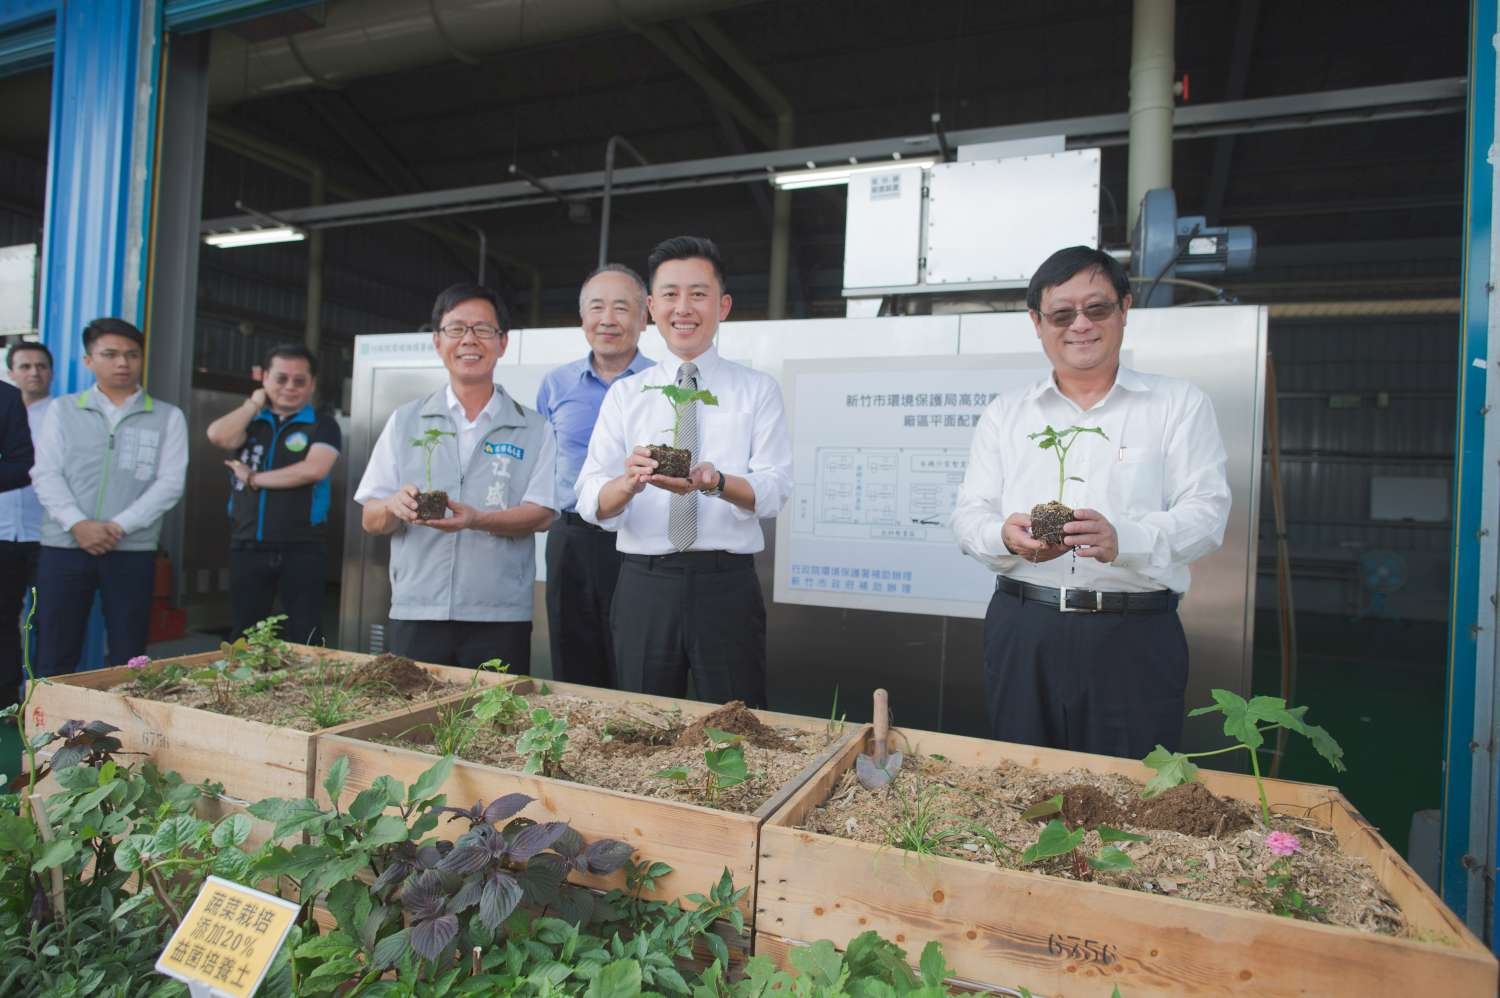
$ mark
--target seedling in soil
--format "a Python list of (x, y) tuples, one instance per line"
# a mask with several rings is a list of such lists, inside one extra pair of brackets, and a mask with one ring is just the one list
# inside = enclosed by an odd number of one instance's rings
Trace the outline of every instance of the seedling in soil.
[[(1021, 862), (1026, 865), (1061, 856), (1071, 856), (1074, 872), (1081, 879), (1091, 879), (1092, 871), (1110, 872), (1132, 869), (1135, 864), (1130, 857), (1113, 843), (1125, 841), (1146, 842), (1149, 837), (1105, 826), (1096, 828), (1103, 847), (1095, 856), (1086, 856), (1079, 850), (1088, 830), (1082, 827), (1070, 829), (1061, 818), (1052, 818), (1043, 829), (1036, 842), (1021, 853)], [(1035, 820), (1051, 814), (1062, 814), (1064, 801), (1062, 795), (1057, 795), (1032, 807), (1022, 814), (1023, 820)]]
[[(741, 744), (742, 736), (707, 726), (704, 730), (711, 747), (704, 752), (706, 775), (702, 793), (706, 802), (712, 806), (718, 803), (722, 791), (745, 782), (748, 777), (748, 770)], [(684, 782), (691, 778), (691, 772), (683, 767), (673, 767), (657, 772), (657, 776)]]
[(953, 815), (944, 810), (941, 806), (945, 788), (938, 784), (930, 784), (908, 797), (896, 799), (896, 815), (892, 820), (883, 822), (882, 829), (887, 845), (914, 853), (919, 856), (948, 855), (959, 844), (973, 833)]
[[(472, 713), (477, 720), (484, 723), (493, 723), (505, 730), (511, 729), (525, 717), (529, 708), (528, 702), (505, 685), (497, 685), (485, 690), (474, 704)], [(508, 671), (508, 667), (497, 658), (481, 664), (480, 668), (503, 673)]]
[(360, 698), (371, 691), (371, 684), (355, 680), (352, 673), (324, 659), (320, 659), (311, 678), (304, 687), (308, 699), (300, 714), (308, 718), (318, 728), (334, 727), (357, 717), (355, 705)]
[(672, 385), (648, 385), (643, 387), (643, 391), (658, 390), (664, 395), (673, 408), (674, 422), (670, 430), (672, 437), (672, 446), (650, 445), (650, 457), (659, 463), (655, 473), (667, 477), (687, 479), (693, 463), (691, 452), (678, 446), (682, 419), (692, 402), (700, 401), (707, 405), (718, 405), (717, 397), (704, 389), (692, 390)]
[(446, 517), (448, 496), (445, 491), (433, 491), (431, 475), (433, 453), (444, 437), (456, 437), (456, 432), (430, 427), (419, 437), (412, 438), (410, 446), (423, 448), (425, 459), (425, 489), (417, 494), (417, 519), (422, 520), (439, 520)]
[(243, 636), (235, 641), (226, 655), (232, 655), (237, 665), (244, 665), (259, 673), (265, 673), (291, 665), (292, 653), (286, 642), (277, 635), (283, 621), (289, 619), (283, 613), (269, 617), (249, 627)]
[(149, 697), (168, 693), (179, 687), (186, 678), (190, 670), (180, 664), (171, 662), (152, 662), (148, 660), (144, 665), (131, 667), (137, 669), (132, 680), (140, 690)]
[(836, 684), (833, 696), (833, 700), (827, 725), (827, 734), (830, 739), (835, 738), (842, 734), (847, 718), (847, 713), (838, 713), (838, 698), (839, 688)]
[(254, 673), (250, 666), (238, 663), (237, 652), (243, 645), (245, 638), (240, 638), (233, 644), (221, 642), (222, 658), (190, 673), (187, 678), (210, 689), (216, 706), (223, 712), (229, 709), (239, 688), (254, 679)]
[(435, 709), (435, 720), (416, 726), (430, 731), (434, 749), (441, 755), (461, 756), (479, 732), (482, 722), (498, 718), (502, 714), (518, 706), (517, 718), (511, 718), (510, 724), (526, 711), (527, 702), (504, 686), (495, 686), (480, 692), (479, 680), (481, 672), (486, 670), (504, 673), (509, 667), (494, 659), (482, 663), (471, 678), (463, 698)]
[(1345, 771), (1342, 748), (1324, 728), (1306, 723), (1303, 719), (1308, 709), (1304, 706), (1289, 708), (1281, 697), (1257, 696), (1248, 701), (1233, 692), (1214, 688), (1210, 694), (1216, 703), (1189, 711), (1189, 718), (1218, 712), (1224, 715), (1223, 733), (1236, 740), (1236, 744), (1219, 749), (1193, 753), (1170, 752), (1159, 744), (1141, 761), (1156, 772), (1142, 792), (1142, 797), (1150, 797), (1174, 786), (1193, 781), (1199, 768), (1191, 759), (1244, 750), (1248, 752), (1258, 792), (1262, 821), (1269, 826), (1271, 816), (1259, 766), (1259, 752), (1264, 744), (1266, 733), (1284, 729), (1306, 736), (1317, 752), (1338, 772)]
[(1107, 436), (1101, 428), (1072, 426), (1059, 431), (1048, 424), (1043, 430), (1028, 435), (1028, 439), (1035, 440), (1040, 449), (1053, 451), (1057, 458), (1059, 467), (1059, 485), (1056, 499), (1034, 506), (1030, 512), (1032, 537), (1047, 544), (1060, 545), (1064, 540), (1064, 525), (1073, 519), (1074, 510), (1061, 502), (1066, 481), (1085, 481), (1080, 477), (1066, 475), (1066, 456), (1081, 433), (1094, 433), (1107, 440)]
[(1263, 883), (1249, 877), (1237, 878), (1237, 884), (1250, 889), (1278, 916), (1308, 920), (1316, 920), (1325, 913), (1325, 908), (1310, 903), (1296, 886), (1292, 866), (1292, 856), (1300, 851), (1300, 842), (1293, 833), (1274, 831), (1266, 835), (1266, 846), (1278, 857), (1271, 865)]
[(557, 776), (561, 771), (561, 762), (568, 743), (566, 718), (554, 718), (546, 708), (536, 707), (531, 712), (532, 725), (518, 737), (516, 751), (527, 755), (523, 769), (524, 773), (540, 773), (545, 776)]

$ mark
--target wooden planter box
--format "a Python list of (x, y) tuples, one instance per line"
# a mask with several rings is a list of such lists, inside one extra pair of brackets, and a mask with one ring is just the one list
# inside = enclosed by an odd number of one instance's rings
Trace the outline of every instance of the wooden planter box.
[[(635, 858), (665, 862), (674, 869), (647, 898), (673, 901), (690, 892), (706, 892), (728, 868), (736, 888), (749, 888), (743, 907), (747, 928), (753, 923), (757, 855), (762, 824), (803, 784), (829, 766), (865, 735), (861, 727), (848, 724), (842, 734), (753, 814), (735, 813), (678, 801), (648, 797), (460, 760), (442, 789), (450, 805), (467, 806), (518, 791), (536, 798), (521, 814), (539, 821), (565, 820), (589, 842), (604, 838), (619, 838), (636, 847)], [(438, 705), (430, 705), (401, 717), (356, 725), (323, 737), (318, 755), (315, 789), (319, 803), (328, 804), (322, 785), (327, 770), (341, 755), (350, 759), (345, 795), (355, 794), (381, 775), (391, 775), (407, 786), (439, 760), (433, 754), (371, 741), (400, 735), (432, 717)], [(646, 703), (662, 708), (676, 708), (690, 721), (714, 711), (718, 705), (563, 683), (547, 683), (553, 693), (580, 696), (599, 702)], [(755, 714), (766, 724), (820, 732), (826, 730), (827, 721), (757, 710)], [(606, 878), (573, 874), (573, 881), (603, 890), (624, 886), (622, 871)], [(468, 828), (463, 822), (442, 822), (437, 833), (454, 839)], [(523, 678), (515, 689), (524, 694), (534, 687)]]
[[(185, 706), (111, 692), (110, 688), (128, 680), (133, 670), (122, 666), (61, 676), (37, 684), (29, 706), (28, 724), (33, 730), (55, 729), (69, 719), (101, 720), (116, 726), (124, 753), (141, 753), (123, 758), (132, 761), (147, 757), (163, 770), (177, 771), (190, 784), (210, 780), (224, 785), (225, 812), (268, 797), (302, 798), (311, 796), (317, 742), (320, 736), (365, 723), (364, 719), (320, 731), (308, 732)], [(300, 645), (290, 646), (302, 655), (359, 663), (375, 656)], [(422, 669), (447, 682), (468, 684), (474, 670), (419, 663)], [(209, 664), (223, 656), (216, 651), (161, 661), (190, 666)], [(272, 827), (268, 824), (252, 835), (251, 845), (261, 841)], [(480, 673), (482, 684), (503, 681), (500, 674)], [(409, 715), (409, 706), (380, 716), (402, 718)]]
[[(838, 759), (794, 794), (762, 829), (755, 950), (779, 959), (791, 945), (825, 938), (841, 942), (871, 928), (902, 945), (914, 962), (929, 939), (938, 941), (960, 980), (1008, 988), (1026, 987), (1042, 997), (1106, 998), (1117, 985), (1125, 998), (1186, 995), (1357, 996), (1440, 993), (1446, 996), (1496, 995), (1497, 961), (1335, 788), (1267, 779), (1268, 799), (1333, 830), (1344, 852), (1365, 859), (1415, 929), (1434, 942), (1421, 942), (945, 858), (918, 858), (902, 851), (800, 830), (798, 826), (829, 794), (866, 745), (847, 744)], [(909, 730), (904, 748), (971, 766), (992, 766), (1007, 761), (1048, 773), (1080, 768), (1146, 781), (1152, 773), (1136, 761)], [(1255, 782), (1248, 776), (1201, 770), (1200, 781), (1220, 795), (1256, 802)]]

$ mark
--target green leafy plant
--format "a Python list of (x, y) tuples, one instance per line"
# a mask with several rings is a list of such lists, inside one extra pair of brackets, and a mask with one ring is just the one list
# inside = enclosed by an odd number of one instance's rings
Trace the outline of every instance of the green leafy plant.
[[(711, 727), (705, 727), (704, 732), (710, 746), (704, 753), (705, 769), (705, 781), (701, 791), (705, 801), (711, 805), (717, 805), (723, 790), (744, 783), (748, 778), (748, 769), (742, 745), (742, 736)], [(682, 782), (691, 780), (691, 772), (684, 767), (670, 767), (659, 771), (654, 775)]]
[(1270, 866), (1263, 881), (1248, 877), (1238, 878), (1236, 882), (1241, 886), (1249, 888), (1268, 907), (1278, 916), (1308, 920), (1318, 919), (1325, 913), (1325, 909), (1310, 902), (1297, 886), (1293, 866), (1293, 858), (1301, 849), (1300, 842), (1294, 834), (1282, 831), (1272, 831), (1265, 838), (1266, 847), (1277, 857)]
[(1267, 733), (1283, 729), (1303, 735), (1336, 772), (1345, 772), (1342, 748), (1324, 728), (1306, 723), (1304, 719), (1308, 707), (1287, 707), (1285, 700), (1277, 697), (1257, 696), (1248, 701), (1233, 692), (1214, 688), (1210, 693), (1215, 703), (1190, 710), (1189, 717), (1220, 713), (1224, 716), (1223, 732), (1237, 743), (1218, 749), (1192, 753), (1171, 752), (1159, 745), (1141, 761), (1156, 773), (1145, 786), (1141, 796), (1150, 797), (1174, 786), (1192, 781), (1199, 769), (1192, 759), (1219, 755), (1242, 750), (1248, 753), (1258, 792), (1262, 822), (1269, 824), (1271, 815), (1260, 770), (1259, 757)]
[(508, 666), (495, 659), (482, 663), (471, 677), (462, 697), (434, 708), (434, 720), (417, 726), (414, 730), (426, 729), (430, 734), (434, 748), (439, 755), (462, 756), (479, 732), (483, 722), (495, 720), (501, 727), (508, 728), (516, 724), (528, 708), (527, 702), (506, 685), (481, 686), (481, 675), (485, 672), (506, 673)]
[(836, 684), (827, 725), (827, 733), (830, 738), (835, 738), (843, 732), (847, 719), (847, 713), (839, 713), (838, 708), (838, 700), (839, 688)]
[(444, 437), (456, 437), (456, 432), (430, 427), (420, 436), (411, 439), (410, 445), (424, 450), (425, 491), (432, 492), (431, 474), (433, 453)]
[(547, 708), (535, 707), (530, 712), (531, 726), (517, 737), (516, 750), (527, 755), (522, 772), (556, 776), (561, 770), (561, 762), (568, 743), (566, 719), (561, 717), (554, 718)]
[(141, 691), (148, 696), (164, 695), (181, 686), (191, 670), (181, 664), (169, 661), (153, 662), (136, 667), (132, 680)]
[(279, 633), (282, 623), (289, 618), (283, 614), (277, 614), (264, 619), (249, 627), (241, 638), (235, 641), (226, 655), (232, 654), (237, 664), (247, 665), (258, 673), (267, 673), (277, 669), (285, 668), (292, 664), (293, 654), (288, 644), (280, 638)]
[(1101, 428), (1072, 426), (1059, 430), (1054, 428), (1049, 424), (1043, 430), (1028, 434), (1028, 439), (1036, 441), (1039, 448), (1045, 450), (1052, 450), (1057, 458), (1059, 469), (1059, 484), (1056, 501), (1061, 503), (1066, 481), (1070, 480), (1082, 482), (1082, 478), (1066, 475), (1066, 458), (1069, 451), (1082, 433), (1094, 433), (1107, 440), (1107, 436)]
[(356, 707), (361, 698), (373, 692), (374, 684), (359, 680), (354, 672), (326, 659), (319, 658), (312, 675), (302, 686), (307, 699), (299, 714), (307, 718), (318, 728), (334, 727), (353, 719), (359, 714)]
[[(512, 690), (508, 684), (498, 684), (489, 687), (479, 696), (472, 709), (473, 716), (481, 722), (494, 724), (507, 731), (525, 718), (530, 706), (526, 699)], [(501, 673), (508, 672), (508, 667), (497, 658), (480, 664), (480, 669)]]
[[(232, 705), (236, 691), (242, 686), (249, 683), (256, 677), (250, 666), (237, 664), (234, 646), (228, 643), (221, 643), (221, 651), (224, 657), (192, 671), (188, 676), (191, 681), (207, 687), (211, 691), (215, 704), (221, 711), (226, 710)], [(235, 644), (242, 644), (245, 639), (240, 637)]]
[(680, 431), (682, 419), (689, 406), (696, 401), (700, 401), (707, 405), (718, 406), (718, 399), (711, 392), (701, 389), (693, 390), (672, 385), (645, 385), (641, 391), (660, 391), (672, 407), (674, 416), (673, 426), (661, 432), (671, 432), (673, 448), (679, 446)]
[[(1085, 827), (1070, 828), (1061, 818), (1053, 818), (1044, 827), (1036, 841), (1021, 853), (1021, 862), (1027, 865), (1062, 856), (1071, 856), (1075, 872), (1083, 879), (1088, 879), (1089, 871), (1112, 872), (1135, 868), (1133, 860), (1114, 843), (1149, 841), (1146, 836), (1102, 825), (1095, 829), (1103, 847), (1094, 856), (1085, 856), (1080, 850), (1088, 832)], [(1026, 810), (1021, 816), (1023, 820), (1033, 820), (1063, 812), (1064, 798), (1058, 794)]]

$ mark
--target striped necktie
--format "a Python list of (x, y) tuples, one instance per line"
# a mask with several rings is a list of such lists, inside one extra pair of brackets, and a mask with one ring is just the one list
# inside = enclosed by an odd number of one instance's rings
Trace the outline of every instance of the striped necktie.
[[(671, 495), (669, 504), (668, 537), (676, 551), (685, 551), (692, 547), (697, 538), (697, 524), (699, 493), (696, 489), (682, 495)], [(697, 458), (699, 448), (697, 412), (699, 403), (695, 400), (686, 407), (681, 416), (677, 441), (678, 446), (691, 452), (693, 459)], [(676, 383), (678, 387), (696, 391), (698, 387), (696, 364), (685, 362), (680, 366)]]

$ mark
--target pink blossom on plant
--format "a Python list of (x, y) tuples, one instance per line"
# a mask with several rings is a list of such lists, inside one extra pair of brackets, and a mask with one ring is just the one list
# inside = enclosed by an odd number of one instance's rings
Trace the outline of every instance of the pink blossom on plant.
[(128, 668), (137, 669), (142, 669), (149, 665), (151, 661), (150, 657), (146, 655), (138, 655), (128, 660), (126, 664)]
[(1267, 835), (1265, 842), (1267, 847), (1271, 852), (1280, 857), (1289, 857), (1300, 851), (1300, 842), (1294, 834), (1282, 831), (1273, 831)]

